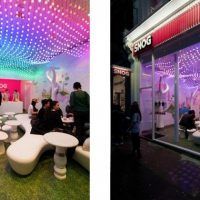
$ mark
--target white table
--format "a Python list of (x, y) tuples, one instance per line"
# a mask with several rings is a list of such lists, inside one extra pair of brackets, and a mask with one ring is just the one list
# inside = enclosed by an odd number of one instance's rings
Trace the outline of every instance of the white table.
[(61, 118), (63, 123), (74, 123), (74, 118), (73, 117), (69, 117), (69, 118), (64, 117), (62, 118)]
[(1, 106), (0, 107), (0, 114), (4, 114), (6, 112), (12, 112), (19, 113), (23, 113), (23, 102), (21, 101), (16, 102), (10, 101), (6, 101), (8, 102), (2, 102)]
[(0, 132), (0, 155), (4, 154), (5, 152), (4, 139), (5, 141), (8, 137), (8, 136), (5, 132), (1, 131)]
[(4, 114), (8, 116), (8, 119), (12, 119), (16, 113), (14, 112), (5, 112)]
[(21, 125), (21, 122), (17, 120), (9, 120), (5, 122), (5, 124), (11, 126), (11, 130), (10, 137), (12, 141), (19, 139), (18, 138), (17, 126)]
[(79, 142), (78, 141), (74, 136), (64, 133), (58, 132), (49, 132), (44, 135), (44, 139), (50, 144), (56, 146), (56, 148), (54, 156), (54, 164), (55, 162), (54, 169), (54, 173), (55, 177), (61, 180), (66, 179), (66, 167), (67, 161), (66, 154), (67, 148), (73, 147), (77, 146)]

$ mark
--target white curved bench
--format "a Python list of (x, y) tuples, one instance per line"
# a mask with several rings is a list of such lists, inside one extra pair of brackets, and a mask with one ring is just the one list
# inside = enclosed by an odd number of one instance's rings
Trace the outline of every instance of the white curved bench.
[(86, 169), (89, 171), (90, 171), (90, 152), (88, 151), (83, 150), (82, 146), (77, 146), (75, 150), (75, 152), (73, 156), (73, 159), (76, 161)]
[(49, 149), (53, 149), (53, 146), (50, 145), (44, 140), (43, 135), (30, 134), (31, 130), (31, 126), (30, 121), (28, 114), (17, 114), (19, 115), (15, 115), (16, 119), (22, 123), (21, 127), (25, 132), (24, 136), (20, 138), (20, 139), (13, 143), (9, 146), (6, 152), (8, 159), (9, 163), (14, 171), (21, 175), (26, 175), (31, 173), (35, 167), (41, 155), (44, 151)]

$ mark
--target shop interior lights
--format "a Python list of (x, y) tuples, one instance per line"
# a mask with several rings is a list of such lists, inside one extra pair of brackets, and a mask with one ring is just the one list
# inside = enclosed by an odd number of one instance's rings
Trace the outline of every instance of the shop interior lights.
[[(193, 45), (177, 52), (176, 52), (179, 65), (179, 81), (183, 83), (188, 87), (195, 87), (200, 85), (200, 43)], [(168, 76), (174, 78), (175, 72), (175, 54), (171, 54), (164, 57), (157, 59), (155, 63), (155, 71), (157, 75), (164, 76)], [(149, 63), (144, 65), (143, 72), (146, 74), (151, 74), (152, 68), (151, 64)]]
[(89, 49), (89, 0), (1, 0), (0, 3), (0, 67), (5, 69), (24, 70), (22, 71), (28, 70), (36, 65), (47, 63), (52, 60), (56, 56), (65, 53), (77, 57), (83, 56)]

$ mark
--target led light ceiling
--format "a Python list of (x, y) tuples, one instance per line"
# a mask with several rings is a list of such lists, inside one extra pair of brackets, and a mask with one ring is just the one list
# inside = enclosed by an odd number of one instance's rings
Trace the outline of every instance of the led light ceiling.
[(89, 4), (88, 0), (1, 0), (0, 3), (0, 67), (5, 67), (6, 69), (14, 67), (19, 68), (29, 68), (37, 64), (41, 64), (49, 62), (56, 56), (64, 52), (75, 57), (80, 57), (88, 51), (89, 47)]
[[(200, 83), (200, 43), (191, 46), (177, 52), (176, 52), (178, 63), (179, 61), (179, 81), (183, 83), (188, 87), (199, 87)], [(171, 54), (164, 57), (157, 59), (155, 63), (155, 71), (156, 73), (162, 76), (166, 75), (164, 76), (174, 77), (175, 73), (175, 58), (174, 54)], [(146, 74), (151, 74), (152, 68), (150, 63), (148, 63), (144, 65), (143, 72)]]

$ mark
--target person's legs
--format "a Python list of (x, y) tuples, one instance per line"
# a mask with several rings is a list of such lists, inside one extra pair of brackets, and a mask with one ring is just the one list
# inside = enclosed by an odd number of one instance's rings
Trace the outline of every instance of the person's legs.
[(87, 121), (88, 123), (88, 114), (84, 112), (78, 112), (74, 113), (75, 124), (76, 128), (76, 137), (78, 138), (80, 146), (81, 145), (82, 145), (85, 139), (85, 136), (84, 125)]
[(185, 139), (188, 139), (188, 133), (186, 128), (185, 131)]
[(132, 154), (134, 154), (135, 153), (137, 144), (136, 139), (136, 135), (131, 135), (132, 145)]
[(136, 147), (137, 155), (140, 159), (141, 156), (140, 147), (140, 140), (139, 133), (136, 137)]
[(134, 155), (135, 151), (137, 152), (137, 156), (140, 157), (141, 157), (140, 146), (140, 139), (139, 134), (136, 133), (131, 136), (132, 140), (132, 152)]

